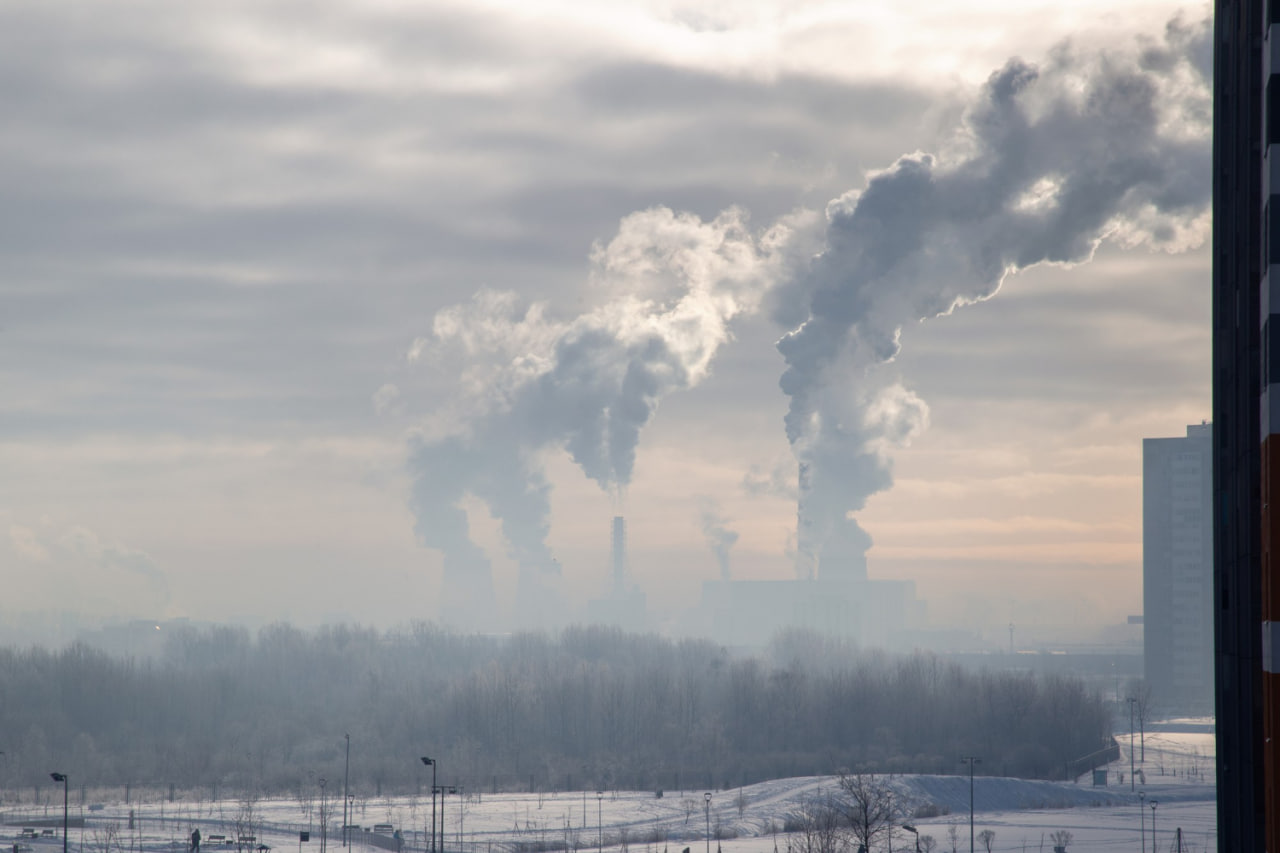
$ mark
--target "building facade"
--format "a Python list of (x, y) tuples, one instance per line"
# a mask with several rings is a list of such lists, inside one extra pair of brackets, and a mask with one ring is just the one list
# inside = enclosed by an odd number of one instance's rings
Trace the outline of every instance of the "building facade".
[(1168, 712), (1199, 715), (1212, 713), (1214, 701), (1212, 569), (1213, 565), (1212, 491), (1212, 426), (1202, 424), (1188, 426), (1186, 438), (1150, 438), (1143, 441), (1143, 573), (1145, 674), (1156, 706)]
[[(1213, 261), (1214, 581), (1218, 834), (1220, 851), (1259, 851), (1280, 849), (1277, 836), (1275, 760), (1268, 778), (1264, 773), (1262, 633), (1263, 555), (1265, 530), (1274, 516), (1263, 516), (1263, 441), (1275, 449), (1269, 426), (1262, 426), (1262, 396), (1280, 402), (1280, 394), (1268, 394), (1262, 379), (1262, 324), (1280, 301), (1270, 299), (1270, 254), (1265, 239), (1280, 220), (1270, 215), (1270, 195), (1269, 164), (1280, 166), (1280, 150), (1273, 155), (1270, 123), (1280, 129), (1280, 109), (1264, 121), (1264, 99), (1280, 98), (1280, 86), (1273, 84), (1271, 52), (1280, 42), (1269, 34), (1280, 7), (1274, 0), (1216, 0), (1214, 31)], [(1280, 744), (1272, 740), (1272, 754)]]

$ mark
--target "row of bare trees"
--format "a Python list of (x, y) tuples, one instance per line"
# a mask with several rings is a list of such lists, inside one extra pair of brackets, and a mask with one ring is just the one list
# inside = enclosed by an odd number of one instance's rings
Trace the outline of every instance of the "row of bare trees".
[(965, 670), (932, 654), (891, 656), (785, 637), (766, 655), (742, 659), (707, 641), (676, 641), (593, 626), (502, 638), (458, 635), (422, 623), (392, 633), (342, 626), (308, 632), (278, 624), (253, 635), (232, 628), (174, 631), (163, 658), (152, 663), (117, 659), (78, 644), (62, 651), (0, 649), (1, 790), (46, 784), (49, 768), (75, 768), (74, 779), (99, 785), (158, 784), (235, 792), (299, 790), (340, 767), (344, 731), (351, 734), (354, 791), (414, 791), (426, 783), (417, 757), (425, 751), (439, 757), (449, 783), (476, 789), (724, 788), (784, 776), (833, 773), (842, 767), (892, 772), (956, 773), (959, 754), (983, 754), (987, 772), (1034, 777), (1060, 776), (1065, 762), (1097, 750), (1109, 728), (1108, 713), (1099, 698), (1075, 678)]

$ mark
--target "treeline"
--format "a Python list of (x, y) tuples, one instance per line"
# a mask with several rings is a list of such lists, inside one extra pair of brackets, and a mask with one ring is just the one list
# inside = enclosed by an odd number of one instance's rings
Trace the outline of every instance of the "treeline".
[(0, 790), (48, 784), (50, 770), (71, 773), (73, 784), (170, 786), (270, 793), (302, 790), (320, 778), (341, 779), (345, 732), (351, 735), (351, 788), (363, 794), (421, 791), (431, 775), (418, 756), (437, 757), (441, 783), (476, 789), (594, 790), (726, 787), (786, 776), (854, 771), (958, 773), (960, 755), (982, 755), (981, 773), (1061, 779), (1065, 763), (1100, 748), (1110, 721), (1101, 701), (1076, 679), (966, 670), (931, 655), (864, 654), (806, 634), (784, 635), (763, 658), (737, 659), (708, 641), (674, 641), (601, 627), (568, 628), (556, 635), (521, 634), (503, 638), (461, 635), (419, 624), (392, 633), (344, 626), (309, 632), (279, 624), (255, 635), (233, 628), (174, 631), (159, 661), (124, 661), (76, 643), (63, 651), (0, 649)]

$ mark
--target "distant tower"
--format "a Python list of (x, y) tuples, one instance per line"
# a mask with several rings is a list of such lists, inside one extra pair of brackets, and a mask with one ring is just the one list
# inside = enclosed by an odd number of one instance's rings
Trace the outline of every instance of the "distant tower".
[(626, 540), (625, 519), (621, 516), (615, 516), (612, 521), (612, 563), (614, 590), (615, 596), (621, 597), (625, 591), (626, 553)]

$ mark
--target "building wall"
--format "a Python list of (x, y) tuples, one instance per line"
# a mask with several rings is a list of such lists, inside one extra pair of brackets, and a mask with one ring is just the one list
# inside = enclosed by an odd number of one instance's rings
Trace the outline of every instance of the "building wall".
[(1215, 610), (1218, 836), (1220, 851), (1255, 851), (1265, 849), (1264, 831), (1267, 806), (1262, 769), (1263, 748), (1260, 649), (1261, 544), (1260, 325), (1263, 261), (1263, 43), (1272, 9), (1262, 0), (1216, 0), (1214, 26), (1213, 278), (1214, 516), (1215, 532), (1214, 605)]
[(1212, 595), (1213, 540), (1212, 517), (1212, 426), (1206, 424), (1189, 426), (1185, 438), (1150, 438), (1143, 442), (1144, 640), (1146, 677), (1157, 705), (1175, 713), (1206, 714), (1213, 711), (1213, 618)]

